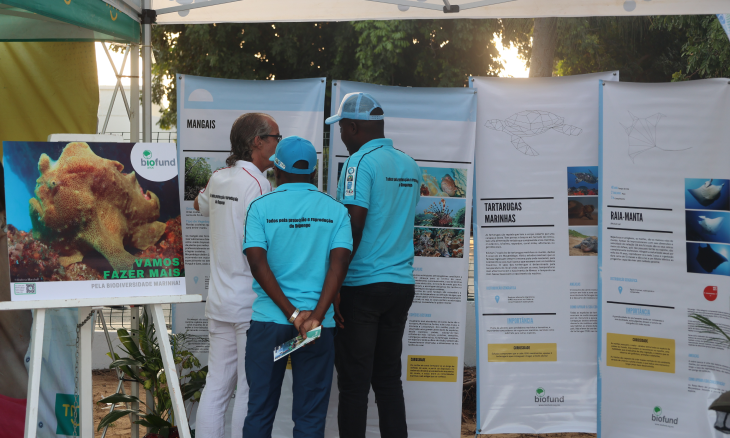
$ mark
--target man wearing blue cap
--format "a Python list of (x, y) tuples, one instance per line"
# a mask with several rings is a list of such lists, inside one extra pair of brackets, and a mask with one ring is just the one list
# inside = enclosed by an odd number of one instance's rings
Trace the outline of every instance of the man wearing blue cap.
[(300, 137), (292, 136), (282, 139), (271, 158), (278, 187), (272, 192), (259, 197), (250, 204), (246, 219), (243, 250), (248, 259), (254, 279), (253, 288), (257, 295), (253, 305), (252, 321), (247, 336), (245, 365), (249, 391), (248, 411), (243, 428), (243, 436), (247, 438), (270, 437), (287, 363), (285, 359), (274, 362), (274, 348), (300, 334), (305, 338), (307, 332), (322, 325), (321, 337), (291, 354), (293, 381), (293, 403), (294, 437), (323, 437), (334, 364), (334, 312), (332, 305), (346, 275), (352, 248), (352, 234), (348, 212), (344, 206), (309, 183), (318, 158), (312, 143)]
[(345, 162), (338, 183), (337, 197), (350, 211), (353, 234), (353, 250), (348, 272), (335, 307), (340, 328), (335, 344), (339, 394), (338, 422), (340, 438), (365, 438), (368, 394), (372, 385), (377, 403), (381, 438), (402, 438), (408, 436), (401, 373), (402, 339), (409, 309), (415, 296), (413, 272), (413, 235), (415, 208), (420, 196), (421, 171), (419, 167), (411, 157), (393, 147), (393, 141), (384, 136), (384, 113), (379, 103), (367, 93), (350, 93), (344, 97), (338, 113), (326, 120), (327, 125), (339, 122), (341, 137), (351, 157)]

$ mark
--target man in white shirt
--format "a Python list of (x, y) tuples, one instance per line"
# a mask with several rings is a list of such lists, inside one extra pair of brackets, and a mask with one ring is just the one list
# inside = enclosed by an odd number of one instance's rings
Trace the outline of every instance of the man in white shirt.
[(252, 316), (252, 305), (256, 295), (252, 288), (253, 278), (246, 258), (241, 250), (246, 214), (250, 203), (256, 198), (271, 191), (271, 185), (263, 173), (274, 164), (268, 159), (273, 155), (281, 137), (278, 126), (273, 117), (263, 113), (248, 113), (239, 117), (232, 126), (230, 136), (231, 154), (225, 162), (229, 167), (215, 171), (206, 186), (195, 199), (194, 207), (205, 216), (209, 216), (210, 256), (211, 273), (206, 308), (210, 344), (208, 365), (209, 369), (197, 416), (196, 435), (207, 438), (223, 438), (225, 423), (224, 416), (233, 391), (237, 383), (237, 390), (232, 423), (232, 438), (240, 438), (247, 413), (248, 393), (244, 362), (246, 346), (246, 335)]

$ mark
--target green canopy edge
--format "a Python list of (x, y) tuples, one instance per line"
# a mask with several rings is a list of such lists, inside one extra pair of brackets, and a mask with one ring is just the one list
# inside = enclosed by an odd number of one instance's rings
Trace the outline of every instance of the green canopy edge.
[[(4, 35), (0, 30), (0, 41), (30, 41), (53, 40), (57, 41), (104, 40), (111, 40), (131, 42), (140, 42), (140, 24), (132, 18), (109, 5), (101, 0), (0, 0), (0, 7), (5, 5), (41, 16), (43, 28), (53, 27), (54, 24), (60, 28), (64, 22), (77, 27), (66, 27), (67, 31), (51, 36), (18, 35), (17, 28), (13, 35)], [(11, 11), (15, 9), (0, 9), (0, 22), (6, 20), (17, 25), (24, 22), (30, 23), (33, 19), (24, 14), (3, 15), (3, 11)], [(50, 20), (42, 20), (43, 16), (58, 21), (54, 23)], [(94, 32), (83, 32), (84, 28)]]

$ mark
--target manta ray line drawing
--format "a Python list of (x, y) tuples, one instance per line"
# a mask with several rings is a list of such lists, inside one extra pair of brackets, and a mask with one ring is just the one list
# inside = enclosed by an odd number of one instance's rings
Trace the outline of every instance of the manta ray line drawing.
[(628, 155), (634, 163), (636, 156), (642, 153), (655, 148), (663, 151), (670, 152), (683, 151), (693, 148), (691, 147), (680, 149), (670, 149), (658, 146), (657, 141), (657, 125), (660, 119), (667, 116), (661, 113), (657, 113), (645, 118), (639, 118), (629, 111), (629, 114), (632, 119), (632, 123), (628, 125), (621, 124), (628, 136)]

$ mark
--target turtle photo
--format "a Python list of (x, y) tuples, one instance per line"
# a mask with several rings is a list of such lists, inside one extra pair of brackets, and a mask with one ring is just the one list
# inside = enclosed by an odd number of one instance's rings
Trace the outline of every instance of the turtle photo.
[(548, 111), (534, 110), (525, 110), (512, 115), (505, 120), (493, 119), (489, 120), (485, 123), (485, 127), (498, 131), (502, 131), (510, 134), (512, 144), (517, 150), (526, 155), (535, 156), (539, 154), (522, 139), (525, 137), (530, 137), (542, 134), (552, 129), (566, 135), (571, 135), (575, 136), (580, 135), (582, 129), (575, 126), (564, 124), (564, 118)]

